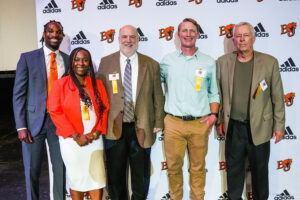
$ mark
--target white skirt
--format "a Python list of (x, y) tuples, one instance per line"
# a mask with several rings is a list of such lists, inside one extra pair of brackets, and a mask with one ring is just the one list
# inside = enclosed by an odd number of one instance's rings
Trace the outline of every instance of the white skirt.
[(79, 191), (83, 192), (102, 188), (106, 186), (106, 177), (103, 156), (103, 141), (102, 136), (88, 144), (84, 146), (80, 146), (71, 138), (64, 138), (60, 136), (59, 139), (60, 147), (63, 160), (66, 168), (67, 180), (68, 184), (72, 190)]
[[(79, 146), (72, 138), (68, 138), (64, 139), (63, 137), (59, 136), (59, 140), (62, 158), (64, 162), (66, 169), (66, 179), (67, 183), (72, 190), (79, 191), (83, 192), (102, 188), (106, 186), (106, 176), (103, 156), (104, 152), (102, 135), (100, 135), (98, 139), (93, 141), (87, 145), (83, 146)], [(96, 116), (93, 105), (89, 107), (89, 119), (85, 120), (83, 116), (82, 105), (84, 104), (81, 100), (80, 104), (82, 115), (81, 114), (84, 130), (84, 135), (90, 132), (95, 124), (96, 120)]]

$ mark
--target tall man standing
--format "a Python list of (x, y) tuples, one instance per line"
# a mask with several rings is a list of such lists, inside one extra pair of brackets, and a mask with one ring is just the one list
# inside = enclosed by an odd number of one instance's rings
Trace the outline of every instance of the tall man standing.
[(268, 165), (270, 153), (270, 139), (276, 137), (275, 143), (279, 142), (282, 138), (284, 134), (285, 116), (283, 89), (277, 60), (273, 57), (253, 50), (253, 45), (255, 41), (255, 32), (251, 24), (245, 22), (241, 22), (234, 27), (233, 34), (233, 42), (238, 51), (220, 57), (217, 62), (217, 78), (219, 86), (221, 99), (220, 114), (219, 122), (224, 124), (224, 129), (226, 134), (225, 149), (225, 155), (227, 166), (227, 178), (228, 194), (230, 199), (235, 200), (241, 199), (244, 184), (245, 174), (245, 160), (247, 156), (250, 163), (252, 182), (252, 189), (253, 199), (258, 200), (267, 200), (269, 195), (268, 174)]
[(110, 109), (108, 117), (108, 126), (105, 143), (105, 149), (107, 161), (107, 171), (109, 196), (113, 200), (124, 200), (128, 199), (128, 195), (126, 175), (127, 163), (129, 161), (131, 173), (132, 200), (145, 200), (147, 195), (150, 177), (150, 151), (151, 147), (155, 141), (156, 133), (162, 130), (164, 113), (163, 110), (164, 100), (161, 85), (159, 69), (159, 64), (149, 57), (137, 52), (139, 37), (136, 28), (130, 25), (126, 25), (120, 29), (118, 41), (119, 40), (120, 51), (114, 53), (101, 59), (97, 77), (102, 80), (106, 88), (110, 104)]
[(26, 184), (27, 200), (34, 200), (39, 199), (39, 180), (41, 169), (43, 151), (46, 139), (49, 146), (49, 150), (50, 154), (54, 178), (53, 187), (53, 195), (55, 200), (60, 200), (65, 199), (65, 182), (64, 167), (60, 152), (59, 142), (56, 133), (56, 129), (50, 117), (47, 107), (47, 99), (53, 83), (56, 79), (61, 77), (67, 69), (68, 65), (68, 55), (58, 50), (64, 35), (62, 25), (56, 21), (51, 21), (44, 25), (44, 31), (41, 41), (45, 42), (45, 46), (39, 49), (21, 54), (17, 67), (13, 93), (13, 104), (16, 126), (18, 133), (18, 137), (22, 142), (23, 159), (24, 163)]
[(163, 59), (161, 63), (161, 74), (162, 82), (165, 82), (167, 86), (166, 95), (165, 111), (167, 115), (164, 120), (165, 124), (164, 137), (164, 144), (167, 163), (170, 194), (172, 200), (182, 200), (183, 196), (183, 178), (182, 169), (186, 148), (188, 152), (190, 163), (190, 184), (191, 192), (190, 196), (192, 200), (202, 200), (204, 195), (205, 180), (206, 176), (205, 161), (205, 157), (207, 153), (208, 139), (212, 127), (216, 121), (219, 103), (219, 98), (216, 77), (216, 68), (215, 61), (210, 57), (200, 52), (195, 46), (196, 41), (199, 37), (199, 31), (200, 27), (196, 21), (190, 18), (186, 18), (178, 25), (178, 36), (180, 40), (181, 46), (180, 50), (167, 55)]

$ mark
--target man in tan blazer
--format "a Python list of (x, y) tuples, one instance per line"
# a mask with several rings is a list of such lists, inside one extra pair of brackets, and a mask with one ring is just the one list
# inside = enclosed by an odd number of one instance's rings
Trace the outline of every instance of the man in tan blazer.
[(126, 174), (127, 164), (129, 162), (131, 173), (132, 200), (142, 200), (146, 199), (149, 185), (150, 175), (150, 150), (156, 138), (156, 133), (162, 130), (163, 126), (164, 110), (164, 99), (161, 86), (159, 64), (151, 58), (137, 52), (139, 37), (136, 28), (130, 25), (121, 28), (119, 34), (119, 38), (120, 51), (114, 53), (101, 59), (99, 70), (97, 75), (104, 83), (109, 99), (110, 105), (110, 109), (108, 117), (108, 126), (105, 143), (105, 149), (107, 161), (107, 171), (109, 196), (113, 200), (126, 200), (128, 197)]
[(245, 160), (247, 156), (251, 167), (253, 200), (264, 200), (268, 199), (269, 192), (268, 179), (268, 164), (270, 153), (270, 138), (276, 138), (275, 143), (279, 142), (282, 138), (284, 134), (285, 118), (285, 114), (283, 88), (277, 60), (273, 57), (253, 50), (253, 45), (255, 41), (255, 32), (251, 24), (245, 22), (241, 22), (234, 27), (233, 34), (233, 41), (237, 51), (220, 57), (217, 61), (217, 78), (221, 101), (219, 116), (219, 122), (223, 126), (223, 130), (226, 134), (225, 149), (225, 155), (227, 166), (227, 178), (228, 194), (231, 200), (241, 199), (244, 184), (245, 174)]

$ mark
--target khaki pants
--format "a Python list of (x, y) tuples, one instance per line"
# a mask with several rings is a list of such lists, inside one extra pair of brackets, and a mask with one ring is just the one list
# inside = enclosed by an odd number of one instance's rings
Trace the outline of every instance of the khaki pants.
[(184, 121), (171, 115), (167, 115), (164, 120), (165, 127), (164, 134), (164, 144), (165, 152), (168, 168), (168, 175), (170, 195), (172, 200), (182, 200), (183, 196), (183, 179), (182, 168), (184, 161), (184, 157), (186, 148), (188, 148), (188, 152), (190, 164), (189, 168), (190, 178), (190, 186), (191, 192), (190, 196), (192, 200), (202, 200), (204, 195), (205, 180), (206, 176), (205, 161), (205, 157), (207, 153), (208, 141), (208, 134), (209, 130), (206, 122), (202, 123), (200, 122), (203, 118), (191, 121)]

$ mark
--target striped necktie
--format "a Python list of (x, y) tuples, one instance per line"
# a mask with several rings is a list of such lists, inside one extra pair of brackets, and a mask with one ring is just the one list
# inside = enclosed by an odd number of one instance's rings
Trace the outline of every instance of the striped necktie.
[(126, 63), (127, 61), (124, 74), (124, 83), (123, 83), (125, 99), (124, 104), (124, 109), (123, 122), (133, 122), (134, 120), (133, 99), (132, 101), (132, 89), (131, 72), (131, 68), (130, 59), (128, 59), (127, 58)]

